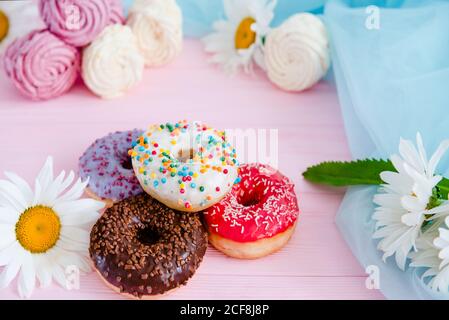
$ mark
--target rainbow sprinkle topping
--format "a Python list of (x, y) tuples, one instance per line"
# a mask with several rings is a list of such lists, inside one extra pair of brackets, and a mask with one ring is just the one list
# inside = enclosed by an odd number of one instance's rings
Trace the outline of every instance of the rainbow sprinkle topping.
[(210, 206), (212, 200), (222, 198), (230, 189), (234, 183), (238, 183), (238, 163), (235, 150), (226, 139), (225, 131), (220, 131), (198, 122), (189, 123), (185, 120), (174, 123), (168, 123), (151, 126), (148, 131), (133, 142), (129, 154), (132, 158), (134, 168), (139, 180), (146, 191), (151, 194), (155, 193), (158, 199), (166, 199), (186, 209)]

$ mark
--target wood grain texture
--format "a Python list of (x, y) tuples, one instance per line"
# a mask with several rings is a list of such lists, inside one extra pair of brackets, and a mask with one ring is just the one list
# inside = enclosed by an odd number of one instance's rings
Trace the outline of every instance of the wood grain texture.
[[(365, 289), (366, 275), (352, 255), (336, 228), (333, 220), (345, 190), (312, 186), (302, 179), (301, 172), (308, 166), (324, 160), (346, 160), (350, 158), (334, 85), (324, 82), (301, 94), (285, 93), (273, 87), (261, 72), (251, 77), (243, 75), (230, 78), (217, 69), (209, 65), (198, 41), (188, 40), (182, 55), (176, 62), (164, 68), (147, 70), (141, 85), (124, 98), (111, 101), (100, 100), (89, 93), (80, 82), (69, 94), (58, 99), (46, 102), (31, 102), (19, 96), (2, 75), (0, 81), (0, 171), (15, 171), (31, 182), (47, 155), (54, 155), (56, 170), (76, 170), (79, 156), (96, 139), (111, 131), (142, 127), (155, 123), (182, 119), (201, 120), (219, 128), (254, 128), (279, 129), (279, 169), (295, 182), (301, 210), (299, 224), (290, 242), (279, 252), (263, 259), (252, 261), (242, 261), (229, 258), (210, 248), (200, 269), (187, 285), (165, 298), (172, 299), (378, 299), (383, 297), (378, 291)], [(82, 277), (80, 290), (65, 291), (55, 285), (45, 290), (36, 289), (33, 299), (117, 299), (122, 298), (108, 289), (95, 274)], [(16, 282), (7, 289), (0, 290), (0, 299), (17, 299)]]

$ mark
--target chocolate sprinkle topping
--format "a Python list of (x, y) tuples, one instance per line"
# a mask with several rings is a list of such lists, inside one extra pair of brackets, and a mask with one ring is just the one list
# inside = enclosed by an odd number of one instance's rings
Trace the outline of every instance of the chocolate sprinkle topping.
[(89, 252), (95, 266), (106, 281), (115, 287), (119, 288), (120, 292), (131, 294), (139, 298), (146, 295), (158, 295), (184, 284), (195, 272), (202, 260), (207, 247), (207, 234), (198, 214), (172, 210), (146, 194), (142, 194), (121, 201), (108, 208), (94, 226), (91, 232)]

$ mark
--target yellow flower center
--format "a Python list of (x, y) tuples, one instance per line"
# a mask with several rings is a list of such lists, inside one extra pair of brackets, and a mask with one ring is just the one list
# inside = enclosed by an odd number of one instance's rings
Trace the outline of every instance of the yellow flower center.
[(48, 207), (39, 205), (28, 209), (22, 213), (15, 227), (16, 237), (23, 248), (32, 253), (44, 253), (53, 247), (59, 239), (61, 226), (60, 220), (58, 216), (54, 211), (54, 210)]
[(9, 29), (9, 20), (5, 13), (1, 10), (0, 11), (0, 42), (7, 36)]
[(256, 21), (255, 19), (251, 17), (247, 17), (241, 21), (236, 31), (235, 36), (235, 48), (238, 49), (246, 49), (250, 47), (256, 40), (256, 32), (254, 32), (251, 28), (251, 27)]

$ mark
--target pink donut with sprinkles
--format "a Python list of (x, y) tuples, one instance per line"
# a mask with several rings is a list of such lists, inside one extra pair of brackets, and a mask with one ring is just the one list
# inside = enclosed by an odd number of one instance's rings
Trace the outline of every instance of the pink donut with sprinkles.
[(209, 230), (209, 240), (216, 249), (232, 257), (244, 259), (253, 259), (262, 257), (277, 251), (285, 245), (293, 234), (299, 212), (297, 197), (294, 190), (294, 185), (289, 178), (269, 166), (261, 164), (245, 164), (240, 167), (239, 175), (240, 183), (234, 185), (230, 193), (220, 202), (204, 211), (204, 216)]

